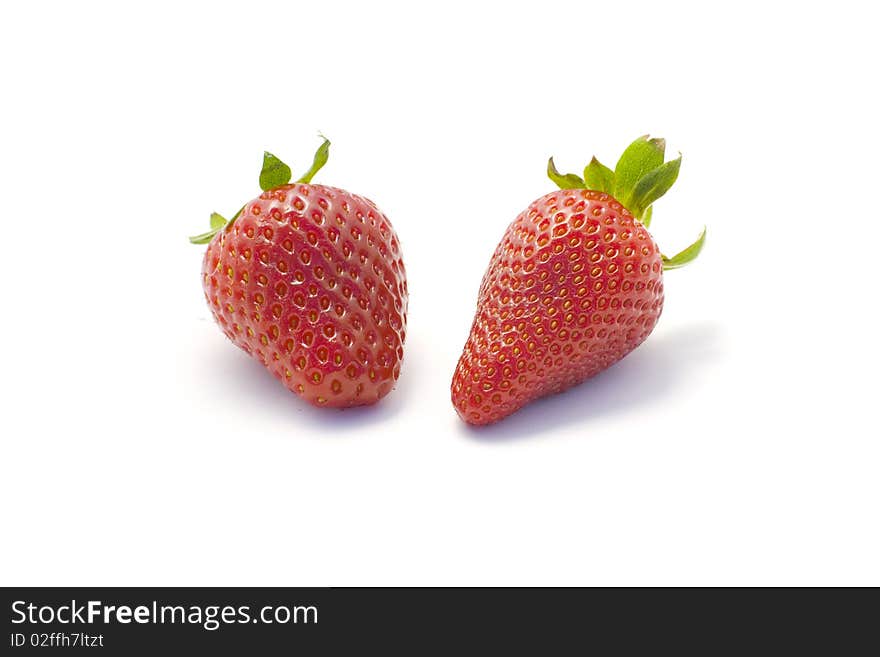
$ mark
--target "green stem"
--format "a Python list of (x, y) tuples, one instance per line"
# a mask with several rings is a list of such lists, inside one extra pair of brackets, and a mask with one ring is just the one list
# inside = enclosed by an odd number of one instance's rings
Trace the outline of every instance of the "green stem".
[(315, 153), (312, 165), (296, 182), (299, 183), (308, 184), (316, 173), (325, 165), (329, 157), (329, 147), (331, 142), (324, 136), (320, 135), (324, 140)]

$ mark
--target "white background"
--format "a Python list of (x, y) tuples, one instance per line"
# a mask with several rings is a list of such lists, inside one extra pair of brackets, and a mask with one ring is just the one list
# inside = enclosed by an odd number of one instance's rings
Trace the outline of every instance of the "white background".
[[(0, 582), (7, 585), (720, 584), (880, 584), (877, 397), (878, 161), (877, 37), (869, 3), (544, 3), (332, 3), (183, 3), (6, 3), (0, 11), (2, 250), (2, 414)], [(666, 252), (678, 251), (709, 225), (708, 245), (695, 265), (667, 274), (665, 312), (650, 340), (616, 367), (576, 390), (534, 405), (492, 428), (472, 430), (459, 421), (448, 398), (451, 375), (469, 328), (480, 277), (507, 224), (532, 200), (554, 188), (543, 172), (549, 154), (565, 171), (578, 171), (594, 153), (610, 164), (633, 138), (649, 132), (685, 154), (679, 183), (656, 207), (652, 232)], [(372, 197), (392, 220), (403, 244), (411, 297), (406, 355), (398, 389), (375, 408), (342, 412), (309, 408), (228, 341), (213, 323), (202, 295), (199, 268), (203, 251), (185, 238), (206, 229), (210, 211), (230, 213), (258, 192), (257, 176), (264, 148), (304, 171), (318, 142), (318, 129), (333, 139), (330, 162), (315, 180)]]

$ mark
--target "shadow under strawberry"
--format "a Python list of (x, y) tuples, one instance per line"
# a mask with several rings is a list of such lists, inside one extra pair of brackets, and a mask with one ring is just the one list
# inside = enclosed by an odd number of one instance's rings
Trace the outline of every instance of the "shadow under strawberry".
[(677, 392), (679, 386), (686, 383), (691, 385), (698, 376), (693, 370), (705, 370), (718, 359), (722, 340), (719, 325), (713, 322), (704, 323), (658, 332), (641, 347), (585, 384), (535, 401), (510, 416), (503, 422), (481, 427), (458, 423), (459, 431), (470, 439), (486, 443), (508, 443), (516, 440), (548, 436), (570, 425), (581, 425), (585, 429), (582, 438), (589, 438), (591, 421), (608, 421), (609, 416), (630, 415), (638, 407), (658, 404)]

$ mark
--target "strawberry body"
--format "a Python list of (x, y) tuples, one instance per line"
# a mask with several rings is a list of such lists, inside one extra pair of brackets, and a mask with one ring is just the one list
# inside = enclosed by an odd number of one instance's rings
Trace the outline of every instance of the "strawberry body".
[(643, 342), (655, 326), (663, 307), (663, 268), (660, 252), (650, 234), (620, 203), (606, 193), (583, 189), (569, 189), (547, 194), (533, 203), (511, 223), (495, 252), (480, 287), (477, 310), (471, 332), (454, 373), (451, 398), (458, 413), (468, 423), (480, 425), (497, 421), (537, 398), (575, 386), (618, 361)]
[(663, 271), (685, 266), (699, 255), (705, 240), (705, 229), (694, 243), (671, 258), (664, 256), (647, 230), (653, 214), (653, 204), (669, 190), (678, 176), (682, 156), (665, 162), (665, 140), (646, 135), (629, 144), (612, 170), (593, 157), (581, 175), (560, 173), (550, 157), (546, 174), (561, 189), (537, 199), (509, 225), (491, 260), (479, 290), (477, 309), (470, 333), (454, 373), (451, 388), (453, 405), (463, 420), (479, 426), (500, 420), (537, 398), (565, 390), (592, 377), (626, 356), (649, 336), (662, 313), (664, 298)]
[(265, 365), (286, 387), (316, 406), (343, 407), (374, 403), (390, 391), (399, 376), (405, 338), (408, 294), (405, 271), (397, 237), (388, 219), (371, 201), (337, 188), (313, 184), (285, 184), (269, 189), (244, 206), (237, 217), (213, 236), (204, 257), (202, 271), (205, 296), (218, 325), (235, 344)]

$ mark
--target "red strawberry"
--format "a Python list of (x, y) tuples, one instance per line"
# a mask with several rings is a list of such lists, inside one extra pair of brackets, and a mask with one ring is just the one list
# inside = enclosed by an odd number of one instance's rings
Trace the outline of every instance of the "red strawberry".
[(593, 158), (583, 176), (559, 174), (550, 158), (547, 175), (562, 189), (537, 199), (510, 224), (492, 258), (480, 288), (473, 326), (452, 380), (452, 401), (461, 418), (472, 425), (488, 424), (504, 418), (539, 397), (565, 390), (599, 373), (628, 354), (648, 337), (661, 314), (664, 296), (662, 271), (685, 265), (697, 256), (705, 240), (705, 229), (695, 243), (671, 259), (663, 256), (649, 232), (652, 204), (669, 189), (677, 177), (681, 158), (664, 163), (665, 141), (641, 137), (628, 147), (613, 172)]
[(260, 182), (263, 194), (244, 205), (229, 223), (218, 214), (212, 215), (210, 232), (189, 239), (195, 243), (209, 243), (202, 267), (204, 293), (213, 314), (224, 333), (238, 346), (264, 364), (285, 386), (317, 406), (344, 407), (374, 403), (390, 391), (399, 375), (403, 353), (408, 295), (405, 272), (397, 236), (387, 218), (371, 201), (340, 189), (309, 183), (328, 158), (329, 143), (326, 139), (318, 150), (312, 168), (293, 185), (289, 167), (269, 153), (265, 153)]

